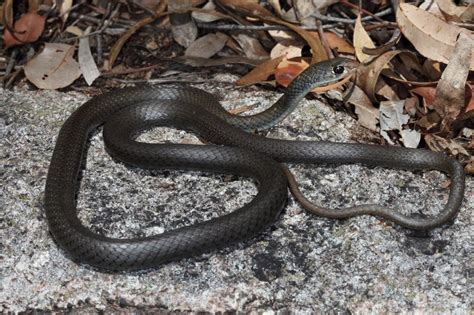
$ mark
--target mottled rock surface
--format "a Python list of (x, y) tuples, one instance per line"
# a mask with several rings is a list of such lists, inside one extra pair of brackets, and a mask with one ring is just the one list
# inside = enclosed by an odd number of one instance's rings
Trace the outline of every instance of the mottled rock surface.
[[(0, 89), (1, 208), (0, 217), (0, 311), (49, 310), (69, 308), (80, 311), (106, 310), (111, 311), (139, 310), (196, 311), (313, 311), (387, 312), (414, 311), (467, 313), (472, 310), (474, 261), (472, 212), (474, 208), (474, 179), (468, 178), (463, 208), (453, 224), (422, 235), (367, 216), (340, 221), (319, 218), (305, 212), (291, 199), (278, 221), (258, 237), (219, 251), (165, 265), (154, 271), (136, 274), (105, 274), (71, 262), (57, 247), (48, 233), (43, 206), (43, 193), (48, 165), (60, 126), (72, 111), (88, 98), (80, 94), (20, 89), (9, 91)], [(114, 237), (144, 236), (211, 218), (231, 211), (251, 200), (257, 190), (251, 180), (229, 176), (173, 171), (147, 171), (135, 169), (114, 162), (105, 152), (100, 132), (92, 137), (79, 197), (80, 220), (95, 232)], [(404, 213), (436, 214), (447, 198), (445, 186), (447, 177), (437, 172), (414, 173), (405, 171), (347, 165), (337, 167), (292, 165), (303, 191), (313, 201), (332, 207), (369, 203), (380, 203), (401, 208)], [(366, 142), (371, 136), (345, 113), (337, 112), (317, 100), (306, 101), (288, 118), (270, 131), (267, 136), (286, 139)], [(277, 94), (252, 87), (237, 89), (230, 83), (235, 77), (218, 74), (211, 83), (196, 85), (222, 97), (227, 108), (251, 105), (257, 112), (279, 98)], [(159, 128), (140, 136), (143, 141), (167, 141), (189, 143), (199, 140), (185, 132)]]

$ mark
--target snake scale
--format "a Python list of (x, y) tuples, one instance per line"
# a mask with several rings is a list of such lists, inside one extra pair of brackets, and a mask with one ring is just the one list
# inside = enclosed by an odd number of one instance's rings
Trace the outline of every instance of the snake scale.
[[(45, 191), (45, 209), (50, 232), (57, 243), (75, 261), (110, 271), (126, 271), (152, 268), (164, 263), (196, 255), (252, 237), (276, 221), (288, 197), (288, 180), (280, 163), (342, 164), (347, 163), (361, 163), (365, 165), (409, 169), (435, 169), (450, 175), (451, 181), (449, 198), (442, 212), (436, 217), (421, 218), (407, 217), (395, 211), (373, 205), (348, 208), (334, 216), (345, 217), (362, 214), (379, 215), (411, 229), (428, 229), (446, 222), (455, 216), (462, 202), (464, 187), (464, 174), (460, 163), (444, 154), (418, 149), (347, 143), (335, 143), (320, 141), (291, 141), (266, 138), (246, 131), (269, 128), (289, 115), (305, 95), (315, 87), (335, 82), (353, 73), (357, 66), (356, 62), (341, 57), (311, 66), (294, 80), (280, 99), (268, 109), (256, 115), (243, 117), (227, 113), (212, 95), (199, 89), (156, 86), (143, 86), (116, 90), (93, 98), (80, 107), (69, 117), (60, 130), (49, 168)], [(78, 177), (91, 132), (103, 124), (104, 141), (108, 152), (117, 160), (130, 165), (153, 169), (175, 169), (196, 170), (246, 176), (254, 179), (258, 186), (258, 192), (251, 202), (224, 216), (148, 237), (129, 239), (116, 239), (93, 233), (80, 222), (77, 215), (77, 192), (79, 185)], [(134, 141), (139, 133), (156, 126), (169, 126), (190, 131), (216, 145), (151, 144)], [(321, 215), (333, 215), (340, 212), (326, 213)]]

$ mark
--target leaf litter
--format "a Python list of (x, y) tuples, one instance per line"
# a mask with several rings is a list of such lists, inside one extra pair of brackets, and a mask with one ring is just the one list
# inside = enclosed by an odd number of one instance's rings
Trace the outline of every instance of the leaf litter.
[(426, 147), (453, 155), (466, 165), (466, 172), (472, 172), (474, 109), (472, 71), (474, 67), (473, 40), (473, 3), (458, 3), (448, 0), (428, 0), (421, 4), (392, 1), (365, 0), (360, 7), (358, 1), (200, 0), (127, 0), (108, 3), (94, 0), (78, 1), (60, 1), (56, 7), (51, 1), (33, 0), (22, 6), (11, 0), (7, 0), (0, 6), (2, 13), (3, 39), (0, 68), (3, 83), (6, 88), (31, 82), (38, 88), (53, 89), (71, 87), (85, 91), (99, 87), (112, 88), (121, 82), (158, 81), (174, 65), (181, 65), (180, 71), (191, 71), (195, 68), (210, 69), (217, 67), (240, 74), (237, 85), (266, 84), (285, 87), (309, 65), (338, 55), (357, 59), (361, 64), (357, 77), (317, 90), (331, 100), (334, 93), (327, 94), (328, 89), (346, 93), (347, 110), (363, 126), (381, 135), (381, 142), (410, 147)]

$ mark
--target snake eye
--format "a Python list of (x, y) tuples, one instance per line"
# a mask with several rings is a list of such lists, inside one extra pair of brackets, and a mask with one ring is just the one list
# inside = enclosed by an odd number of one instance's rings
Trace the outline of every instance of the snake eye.
[(333, 67), (333, 72), (336, 74), (342, 74), (344, 71), (345, 70), (343, 66), (339, 65), (337, 65)]

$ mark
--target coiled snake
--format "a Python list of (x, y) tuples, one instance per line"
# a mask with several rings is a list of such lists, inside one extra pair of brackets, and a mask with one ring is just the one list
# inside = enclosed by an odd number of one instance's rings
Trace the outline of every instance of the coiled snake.
[[(375, 205), (354, 207), (339, 211), (322, 210), (322, 215), (342, 217), (364, 214), (380, 215), (408, 228), (427, 229), (442, 224), (455, 216), (462, 202), (464, 186), (464, 175), (462, 167), (457, 161), (442, 154), (425, 150), (358, 144), (305, 141), (291, 141), (271, 139), (245, 132), (251, 130), (271, 127), (291, 113), (301, 99), (314, 87), (334, 82), (354, 72), (357, 63), (348, 59), (337, 58), (311, 66), (292, 82), (283, 96), (270, 108), (253, 116), (241, 117), (227, 113), (212, 95), (198, 89), (146, 86), (117, 90), (91, 99), (73, 113), (61, 128), (50, 164), (45, 191), (45, 208), (50, 231), (57, 243), (76, 261), (111, 271), (147, 269), (174, 260), (195, 255), (252, 237), (273, 223), (278, 217), (288, 197), (286, 176), (279, 163), (327, 163), (331, 164), (360, 163), (367, 165), (411, 169), (435, 169), (449, 174), (451, 178), (449, 199), (443, 211), (436, 218), (413, 218)], [(77, 217), (76, 198), (79, 171), (86, 152), (85, 147), (91, 132), (104, 123), (104, 141), (109, 153), (120, 161), (145, 168), (188, 169), (239, 175), (253, 178), (258, 183), (258, 193), (251, 202), (227, 215), (204, 222), (149, 237), (130, 239), (112, 239), (93, 233), (84, 226)], [(215, 145), (152, 144), (135, 142), (135, 138), (141, 131), (157, 126), (171, 126), (192, 131)]]

